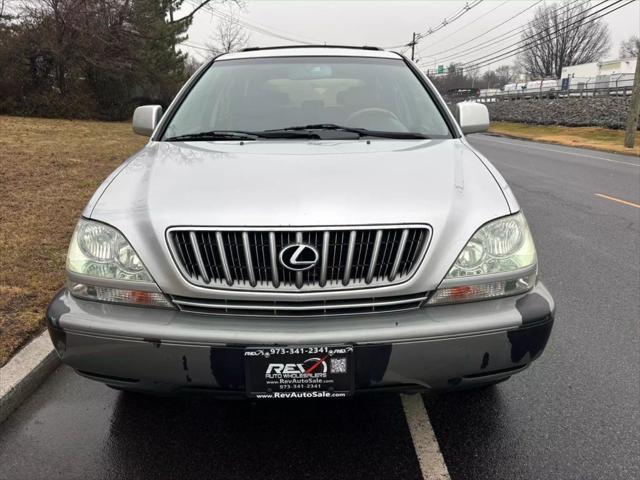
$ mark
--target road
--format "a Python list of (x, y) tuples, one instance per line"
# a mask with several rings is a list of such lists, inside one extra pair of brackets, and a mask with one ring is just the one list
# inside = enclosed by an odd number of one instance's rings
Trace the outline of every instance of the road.
[[(557, 300), (556, 325), (545, 354), (533, 367), (504, 384), (483, 391), (424, 396), (423, 400), (452, 479), (640, 478), (640, 330), (640, 207), (640, 162), (637, 158), (474, 134), (470, 141), (498, 167), (516, 194), (534, 232), (540, 259), (540, 275)], [(203, 398), (154, 398), (126, 396), (84, 379), (62, 366), (0, 429), (0, 479), (143, 478), (422, 478), (415, 432), (398, 396), (357, 397), (349, 401), (289, 402), (284, 409), (280, 403), (221, 402)]]
[(540, 259), (540, 276), (553, 294), (557, 304), (556, 321), (549, 345), (543, 356), (531, 369), (490, 391), (426, 399), (426, 405), (446, 461), (453, 478), (560, 478), (565, 479), (640, 478), (640, 356), (639, 352), (640, 290), (640, 209), (594, 195), (601, 194), (640, 205), (640, 159), (631, 157), (486, 136), (472, 136), (472, 142), (501, 171), (515, 193), (532, 228)]

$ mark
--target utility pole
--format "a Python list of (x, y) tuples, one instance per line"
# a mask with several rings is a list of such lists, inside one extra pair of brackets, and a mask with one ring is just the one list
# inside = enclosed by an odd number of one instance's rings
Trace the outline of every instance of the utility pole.
[(638, 52), (635, 71), (634, 84), (630, 106), (627, 120), (625, 137), (624, 142), (624, 146), (627, 148), (633, 148), (635, 144), (635, 140), (638, 124), (638, 118), (640, 114), (640, 52)]
[(414, 31), (413, 34), (411, 45), (411, 60), (414, 61), (415, 55), (416, 36), (416, 34)]

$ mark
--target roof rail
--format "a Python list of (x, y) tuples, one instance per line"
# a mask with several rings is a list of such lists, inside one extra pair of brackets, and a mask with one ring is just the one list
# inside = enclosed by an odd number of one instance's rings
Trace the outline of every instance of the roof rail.
[(338, 45), (321, 45), (284, 45), (280, 46), (260, 47), (247, 47), (238, 51), (242, 52), (246, 52), (264, 50), (282, 49), (299, 48), (338, 48), (355, 49), (370, 50), (379, 51), (383, 51), (383, 49), (379, 47), (373, 46), (360, 46)]

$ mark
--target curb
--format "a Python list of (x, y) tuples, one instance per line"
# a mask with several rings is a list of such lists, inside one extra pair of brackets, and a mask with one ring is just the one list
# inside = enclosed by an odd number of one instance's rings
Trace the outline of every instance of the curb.
[(491, 131), (482, 132), (483, 135), (513, 139), (557, 146), (568, 148), (575, 148), (593, 151), (594, 152), (606, 153), (637, 158), (636, 154), (632, 152), (622, 152), (605, 148), (607, 147), (597, 148), (592, 145), (581, 145), (579, 144), (569, 145), (550, 140), (546, 140), (520, 136), (514, 134)]
[(21, 350), (4, 366), (0, 370), (0, 424), (6, 420), (13, 411), (34, 392), (37, 388), (60, 363), (59, 359), (53, 347), (47, 331), (46, 330), (31, 341)]

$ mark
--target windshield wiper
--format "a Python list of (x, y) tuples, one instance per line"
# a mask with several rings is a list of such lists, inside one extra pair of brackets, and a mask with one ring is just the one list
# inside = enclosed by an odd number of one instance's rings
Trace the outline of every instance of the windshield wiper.
[(185, 134), (167, 138), (163, 141), (178, 141), (201, 140), (255, 140), (258, 136), (249, 132), (235, 131), (221, 131), (218, 130), (214, 131), (210, 131)]
[(401, 139), (428, 139), (429, 137), (423, 134), (416, 132), (404, 132), (382, 131), (371, 130), (363, 128), (349, 127), (328, 123), (324, 123), (322, 124), (313, 124), (301, 126), (295, 126), (278, 129), (268, 130), (259, 133), (275, 133), (293, 131), (303, 131), (326, 130), (349, 132), (358, 134), (360, 136)]
[(296, 138), (306, 138), (319, 139), (319, 135), (311, 132), (293, 131), (286, 130), (280, 131), (266, 131), (260, 132), (215, 130), (210, 131), (186, 134), (165, 138), (164, 141), (193, 141), (238, 140), (255, 140), (259, 138), (277, 139)]

